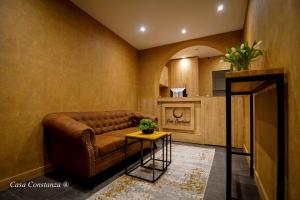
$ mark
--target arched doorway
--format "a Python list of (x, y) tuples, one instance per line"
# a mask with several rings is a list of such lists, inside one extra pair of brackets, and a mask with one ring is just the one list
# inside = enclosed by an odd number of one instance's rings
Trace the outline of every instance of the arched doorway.
[[(183, 51), (184, 52), (188, 49), (190, 49), (198, 47), (204, 47), (204, 49), (202, 49), (202, 52), (205, 52), (205, 50), (212, 52), (214, 49), (215, 53), (214, 51), (215, 54), (212, 53), (212, 55), (216, 55), (216, 52), (219, 52), (220, 55), (224, 55), (225, 53), (225, 49), (223, 45), (222, 44), (214, 43), (216, 42), (197, 40), (193, 40), (185, 43), (181, 43), (174, 47), (169, 49), (169, 50), (164, 56), (161, 60), (161, 62), (158, 73), (156, 73), (155, 80), (156, 86), (159, 86), (160, 76), (162, 72), (164, 67), (167, 63), (174, 55), (179, 54)], [(156, 89), (155, 93), (157, 97), (159, 95), (159, 91), (157, 88), (159, 87), (155, 87)], [(185, 57), (189, 57), (188, 55)]]
[[(199, 79), (199, 74), (205, 76), (204, 80), (211, 80), (207, 77), (210, 76), (212, 67), (206, 65), (216, 65), (215, 70), (219, 70), (226, 69), (228, 65), (219, 64), (220, 57), (225, 53), (209, 46), (201, 45), (194, 45), (192, 46), (186, 47), (178, 51), (172, 55), (170, 57), (164, 64), (161, 69), (159, 80), (157, 83), (157, 87), (159, 91), (159, 97), (166, 97), (170, 96), (171, 88), (185, 88), (185, 90), (189, 96), (210, 95), (209, 89), (204, 88), (200, 90)], [(212, 85), (208, 83), (207, 88), (208, 88)], [(205, 65), (200, 67), (200, 64)], [(208, 61), (205, 59), (212, 59)]]
[(225, 54), (225, 49), (228, 47), (234, 46), (238, 44), (242, 41), (243, 37), (243, 31), (236, 31), (210, 36), (187, 41), (180, 42), (154, 48), (143, 50), (139, 53), (139, 62), (140, 68), (138, 89), (139, 93), (138, 102), (138, 108), (140, 111), (157, 115), (159, 114), (157, 108), (157, 98), (159, 95), (159, 82), (161, 73), (164, 66), (171, 57), (177, 52), (185, 48), (199, 45), (208, 46), (218, 50)]

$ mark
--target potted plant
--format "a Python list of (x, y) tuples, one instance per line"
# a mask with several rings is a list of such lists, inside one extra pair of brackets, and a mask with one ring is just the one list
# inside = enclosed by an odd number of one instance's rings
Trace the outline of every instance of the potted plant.
[(150, 119), (142, 119), (139, 124), (140, 131), (141, 129), (144, 135), (145, 134), (151, 134), (153, 133), (155, 128), (156, 128), (156, 123)]
[(253, 60), (259, 56), (263, 55), (263, 53), (260, 49), (259, 45), (263, 42), (261, 41), (258, 42), (254, 41), (252, 45), (253, 46), (249, 46), (248, 42), (243, 42), (240, 46), (229, 48), (226, 49), (226, 53), (224, 58), (220, 61), (232, 63), (231, 64), (230, 70), (233, 71), (248, 70), (249, 66), (249, 65)]

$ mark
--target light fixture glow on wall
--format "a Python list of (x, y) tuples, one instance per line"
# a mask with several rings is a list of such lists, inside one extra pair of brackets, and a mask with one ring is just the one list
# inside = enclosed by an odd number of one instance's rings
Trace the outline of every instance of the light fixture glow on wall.
[(186, 34), (186, 32), (187, 32), (185, 28), (184, 27), (181, 31), (182, 34)]
[(217, 12), (222, 12), (224, 10), (224, 6), (225, 5), (222, 4), (218, 5), (217, 10)]
[(181, 69), (184, 71), (188, 69), (187, 68), (189, 64), (189, 60), (184, 58), (180, 60)]
[(140, 32), (145, 32), (146, 31), (146, 27), (145, 26), (141, 26), (140, 28)]

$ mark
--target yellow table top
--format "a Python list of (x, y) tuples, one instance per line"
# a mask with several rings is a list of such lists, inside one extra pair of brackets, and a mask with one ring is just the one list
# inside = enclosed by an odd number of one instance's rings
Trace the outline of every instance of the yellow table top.
[(135, 132), (127, 134), (126, 133), (126, 137), (134, 138), (138, 139), (155, 140), (159, 139), (164, 136), (166, 135), (170, 135), (171, 134), (170, 132), (154, 131), (154, 133), (152, 134), (143, 134), (142, 131), (137, 131), (139, 132)]

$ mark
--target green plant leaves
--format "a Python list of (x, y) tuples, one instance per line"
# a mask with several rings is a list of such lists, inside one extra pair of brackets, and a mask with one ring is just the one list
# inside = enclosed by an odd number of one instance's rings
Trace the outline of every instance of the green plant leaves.
[(147, 130), (156, 128), (156, 123), (150, 119), (142, 119), (139, 124), (139, 128), (142, 130)]

